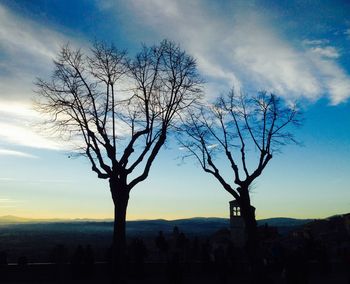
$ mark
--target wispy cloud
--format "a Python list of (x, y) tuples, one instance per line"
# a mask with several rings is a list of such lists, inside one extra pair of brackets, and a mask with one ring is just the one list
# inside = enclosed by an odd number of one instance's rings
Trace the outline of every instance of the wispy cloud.
[(6, 74), (8, 79), (14, 79), (17, 87), (23, 84), (23, 77), (18, 75), (26, 74), (30, 78), (34, 79), (38, 76), (47, 75), (47, 71), (52, 70), (52, 62), (61, 46), (68, 42), (75, 46), (80, 46), (85, 45), (85, 42), (77, 37), (70, 37), (58, 31), (53, 27), (22, 16), (13, 12), (0, 3), (0, 50), (2, 54), (2, 63), (1, 67), (6, 68), (6, 72), (0, 72), (3, 80)]
[(17, 118), (26, 119), (30, 120), (31, 119), (40, 117), (40, 114), (34, 110), (30, 102), (14, 101), (10, 101), (0, 100), (0, 111), (1, 117), (9, 117), (13, 116)]
[(38, 134), (34, 131), (24, 125), (20, 126), (12, 123), (0, 122), (0, 130), (1, 128), (0, 136), (0, 140), (6, 143), (6, 144), (23, 146), (37, 148), (41, 148), (54, 150), (58, 150), (62, 148), (61, 145), (54, 141), (44, 137)]
[(348, 29), (344, 32), (348, 39), (350, 40), (350, 28)]
[(339, 57), (340, 55), (338, 51), (335, 47), (330, 46), (322, 47), (319, 46), (311, 48), (311, 52), (312, 52), (322, 57), (330, 58), (331, 59), (335, 59)]
[(2, 55), (2, 71), (0, 74), (0, 95), (2, 99), (7, 98), (27, 100), (32, 96), (33, 82), (36, 76), (46, 75), (48, 70), (52, 67), (52, 60), (61, 44), (68, 40), (58, 33), (38, 24), (31, 20), (16, 15), (0, 4), (0, 51)]
[(0, 197), (0, 208), (14, 208), (18, 207), (19, 204), (17, 203), (22, 203), (24, 202), (19, 200), (8, 198)]
[(23, 202), (21, 201), (15, 200), (8, 198), (0, 198), (0, 203), (12, 203)]
[[(31, 99), (33, 96), (33, 83), (36, 77), (46, 77), (51, 71), (53, 66), (52, 61), (62, 45), (69, 42), (74, 46), (84, 46), (84, 41), (80, 41), (79, 38), (71, 38), (46, 25), (41, 24), (31, 19), (25, 18), (14, 13), (2, 4), (0, 4), (0, 52), (1, 56), (0, 71), (0, 141), (3, 144), (18, 145), (37, 148), (41, 148), (57, 150), (62, 148), (60, 145), (44, 137), (41, 133), (34, 130), (31, 124), (35, 119), (37, 122), (40, 117), (31, 107)], [(20, 155), (19, 153), (11, 155)]]
[(335, 61), (328, 57), (321, 54), (310, 54), (310, 58), (315, 66), (318, 70), (319, 74), (318, 75), (319, 83), (325, 90), (331, 94), (331, 103), (334, 105), (341, 103), (348, 99), (350, 95), (350, 79), (348, 75)]
[(53, 140), (46, 137), (42, 134), (32, 125), (39, 125), (41, 115), (33, 110), (31, 105), (29, 102), (13, 101), (8, 101), (0, 100), (0, 125), (1, 129), (0, 134), (0, 140), (1, 142), (12, 146), (17, 145), (35, 148), (39, 148), (55, 150), (59, 150), (62, 146)]
[(19, 151), (12, 150), (6, 149), (1, 149), (0, 147), (0, 156), (12, 156), (26, 158), (38, 158), (37, 156), (23, 152)]
[[(169, 37), (181, 43), (184, 48), (198, 59), (198, 64), (201, 71), (209, 80), (217, 83), (209, 87), (209, 92), (215, 95), (221, 91), (233, 85), (242, 86), (246, 89), (264, 89), (291, 98), (304, 97), (314, 100), (327, 94), (333, 103), (339, 103), (345, 101), (350, 95), (350, 89), (344, 93), (344, 87), (348, 86), (350, 80), (349, 76), (337, 61), (342, 56), (337, 49), (329, 45), (328, 39), (307, 39), (290, 42), (273, 21), (260, 12), (256, 7), (242, 4), (238, 4), (228, 12), (218, 9), (208, 8), (205, 1), (178, 1), (162, 0), (138, 1), (127, 1), (126, 7), (135, 14), (141, 26), (150, 28), (158, 37)], [(112, 1), (104, 1), (105, 5), (112, 7)], [(113, 6), (119, 9), (120, 4)], [(336, 73), (330, 74), (331, 69)]]
[(14, 181), (15, 179), (7, 177), (0, 177), (0, 181)]
[(0, 6), (1, 25), (0, 32), (1, 43), (2, 47), (12, 54), (30, 53), (40, 58), (52, 58), (55, 54), (55, 49), (52, 47), (57, 47), (60, 42), (61, 35), (50, 30), (45, 27), (39, 25), (33, 21), (19, 17), (11, 12), (3, 6)]
[(329, 40), (325, 39), (306, 39), (301, 42), (305, 45), (317, 45), (315, 46), (319, 45), (328, 44), (329, 42)]

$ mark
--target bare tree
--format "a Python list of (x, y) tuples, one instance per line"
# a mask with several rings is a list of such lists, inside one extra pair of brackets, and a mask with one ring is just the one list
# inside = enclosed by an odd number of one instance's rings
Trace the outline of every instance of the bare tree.
[[(250, 257), (254, 258), (257, 242), (257, 227), (255, 215), (255, 208), (251, 205), (250, 194), (250, 188), (253, 182), (260, 176), (275, 153), (287, 144), (296, 142), (290, 129), (291, 126), (296, 126), (300, 124), (299, 113), (295, 106), (290, 106), (274, 95), (262, 92), (253, 97), (241, 94), (236, 95), (233, 89), (227, 94), (219, 97), (214, 104), (201, 108), (196, 112), (189, 113), (181, 128), (179, 139), (182, 146), (187, 152), (185, 157), (190, 156), (195, 157), (204, 171), (214, 176), (225, 190), (237, 200), (241, 208), (241, 215), (244, 220), (247, 240), (246, 245)], [(229, 177), (223, 173), (228, 168), (230, 173)]]
[(67, 45), (61, 49), (50, 81), (39, 79), (36, 84), (38, 96), (37, 110), (51, 117), (45, 122), (63, 138), (74, 139), (78, 137), (80, 141), (79, 153), (87, 157), (99, 179), (107, 179), (114, 204), (114, 229), (113, 246), (117, 262), (123, 262), (126, 241), (125, 234), (126, 214), (130, 191), (139, 183), (146, 179), (155, 158), (166, 140), (168, 133), (179, 120), (179, 114), (192, 105), (201, 95), (201, 80), (197, 72), (195, 60), (172, 42), (165, 40), (158, 45), (150, 47), (144, 46), (133, 60), (127, 58), (127, 54), (103, 43), (97, 43), (93, 46), (89, 55), (85, 55), (81, 50), (74, 50)]

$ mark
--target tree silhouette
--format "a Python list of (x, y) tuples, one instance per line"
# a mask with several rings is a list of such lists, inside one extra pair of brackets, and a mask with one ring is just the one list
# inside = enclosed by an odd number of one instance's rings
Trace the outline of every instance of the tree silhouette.
[[(246, 246), (249, 258), (254, 261), (257, 243), (257, 226), (255, 216), (255, 208), (251, 205), (250, 194), (250, 188), (253, 182), (260, 176), (275, 153), (288, 143), (296, 143), (290, 127), (300, 125), (299, 112), (295, 106), (291, 106), (272, 94), (261, 92), (254, 96), (248, 96), (241, 93), (237, 94), (232, 90), (225, 95), (220, 96), (212, 105), (200, 107), (198, 111), (189, 113), (180, 129), (179, 140), (183, 149), (187, 150), (185, 157), (191, 156), (196, 158), (204, 171), (215, 177), (226, 191), (232, 195), (234, 199), (238, 201), (241, 209), (241, 215), (244, 220), (246, 235)], [(227, 160), (227, 168), (222, 160)]]
[(36, 104), (39, 111), (47, 116), (46, 125), (62, 138), (78, 141), (77, 152), (88, 158), (94, 171), (100, 179), (108, 179), (114, 207), (114, 220), (113, 253), (117, 263), (122, 263), (125, 256), (126, 239), (125, 234), (126, 214), (130, 191), (139, 183), (146, 179), (154, 160), (174, 125), (179, 121), (179, 114), (198, 100), (201, 94), (201, 80), (197, 72), (195, 60), (171, 41), (164, 40), (158, 45), (150, 47), (144, 46), (134, 59), (129, 59), (126, 53), (103, 43), (95, 43), (87, 55), (81, 50), (76, 50), (67, 45), (62, 48), (54, 62), (55, 67), (51, 80), (38, 79), (36, 83), (38, 96)]

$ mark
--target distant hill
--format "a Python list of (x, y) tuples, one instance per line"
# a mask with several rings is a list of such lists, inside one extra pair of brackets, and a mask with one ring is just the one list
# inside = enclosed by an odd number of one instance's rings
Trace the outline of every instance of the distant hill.
[(23, 223), (32, 221), (33, 219), (26, 218), (9, 215), (5, 215), (7, 216), (0, 216), (0, 223)]
[[(211, 234), (221, 229), (229, 226), (229, 218), (214, 218), (194, 217), (194, 218), (171, 220), (158, 219), (154, 220), (143, 220), (127, 221), (127, 232), (129, 236), (138, 235), (149, 235), (154, 234), (159, 231), (170, 233), (176, 225), (179, 229), (189, 234), (206, 235)], [(13, 225), (17, 229), (29, 230), (43, 228), (41, 229), (66, 232), (73, 231), (85, 232), (108, 231), (112, 231), (113, 227), (113, 220), (109, 219), (33, 219), (7, 215), (0, 217), (0, 223), (1, 227)], [(258, 225), (267, 225), (282, 228), (282, 230), (289, 229), (306, 224), (313, 220), (309, 219), (276, 218), (258, 220)]]
[(277, 227), (283, 227), (300, 226), (305, 224), (314, 220), (315, 219), (299, 219), (283, 217), (279, 217), (275, 218), (263, 219), (257, 221), (258, 223), (258, 225), (262, 225), (267, 224), (270, 226)]
[(65, 222), (63, 223), (70, 222), (104, 222), (108, 221), (112, 222), (114, 220), (110, 219), (91, 219), (87, 218), (67, 219), (62, 219), (56, 218), (48, 219), (41, 219), (27, 218), (10, 215), (6, 215), (4, 216), (0, 216), (0, 225), (3, 224), (10, 224), (31, 223), (50, 223)]
[[(0, 225), (2, 228), (11, 229), (13, 232), (18, 231), (27, 232), (32, 231), (53, 232), (62, 234), (77, 233), (96, 234), (94, 233), (113, 232), (113, 220), (107, 220), (79, 219), (70, 220), (48, 219), (35, 219), (17, 218), (13, 216), (0, 217)], [(229, 226), (229, 219), (221, 218), (189, 218), (191, 219), (167, 220), (160, 219), (154, 220), (143, 220), (127, 221), (127, 232), (128, 236), (137, 236), (154, 235), (161, 231), (165, 233), (171, 233), (176, 225), (180, 230), (190, 234), (206, 235), (213, 233), (218, 230)]]
[[(0, 216), (0, 224), (3, 223), (44, 223), (48, 222), (52, 223), (61, 222), (67, 223), (68, 222), (113, 222), (113, 219), (95, 219), (87, 218), (65, 219), (55, 218), (51, 219), (47, 218), (45, 219), (41, 219), (27, 218), (10, 215)], [(149, 219), (141, 220), (136, 220), (128, 221), (128, 223), (138, 223), (143, 224), (144, 222), (153, 223), (177, 223), (185, 225), (195, 223), (219, 223), (223, 224), (229, 221), (229, 218), (211, 217), (193, 217), (193, 218), (170, 220), (161, 219), (147, 220)], [(257, 221), (260, 226), (266, 223), (271, 226), (289, 226), (300, 225), (304, 224), (313, 220), (314, 219), (299, 219), (283, 217), (277, 217), (275, 218), (261, 219)]]
[(165, 220), (161, 219), (157, 220), (151, 220), (129, 221), (127, 223), (127, 230), (128, 234), (146, 234), (151, 233), (153, 234), (159, 231), (164, 231), (162, 232), (168, 233), (172, 232), (175, 226), (179, 227), (180, 230), (190, 234), (205, 235), (213, 233), (218, 230), (229, 226), (229, 219), (223, 218), (205, 218), (198, 217), (194, 218), (173, 220)]

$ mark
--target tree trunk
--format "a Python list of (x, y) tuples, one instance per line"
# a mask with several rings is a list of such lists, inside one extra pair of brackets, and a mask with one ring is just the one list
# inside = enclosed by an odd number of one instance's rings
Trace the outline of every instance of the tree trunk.
[(258, 237), (257, 234), (257, 224), (255, 216), (255, 208), (251, 205), (248, 187), (246, 188), (241, 188), (240, 193), (240, 200), (241, 214), (245, 224), (245, 230), (246, 240), (245, 247), (249, 260), (251, 267), (254, 273), (257, 262)]
[(115, 182), (113, 185), (110, 181), (111, 187), (111, 191), (114, 204), (114, 227), (113, 238), (112, 251), (113, 279), (119, 279), (124, 277), (125, 270), (126, 266), (126, 215), (129, 197), (129, 193), (126, 187), (117, 186)]
[(126, 241), (126, 216), (128, 201), (128, 196), (126, 197), (119, 197), (114, 204), (114, 224), (113, 241), (113, 245), (116, 249), (117, 252), (120, 257), (125, 257)]

